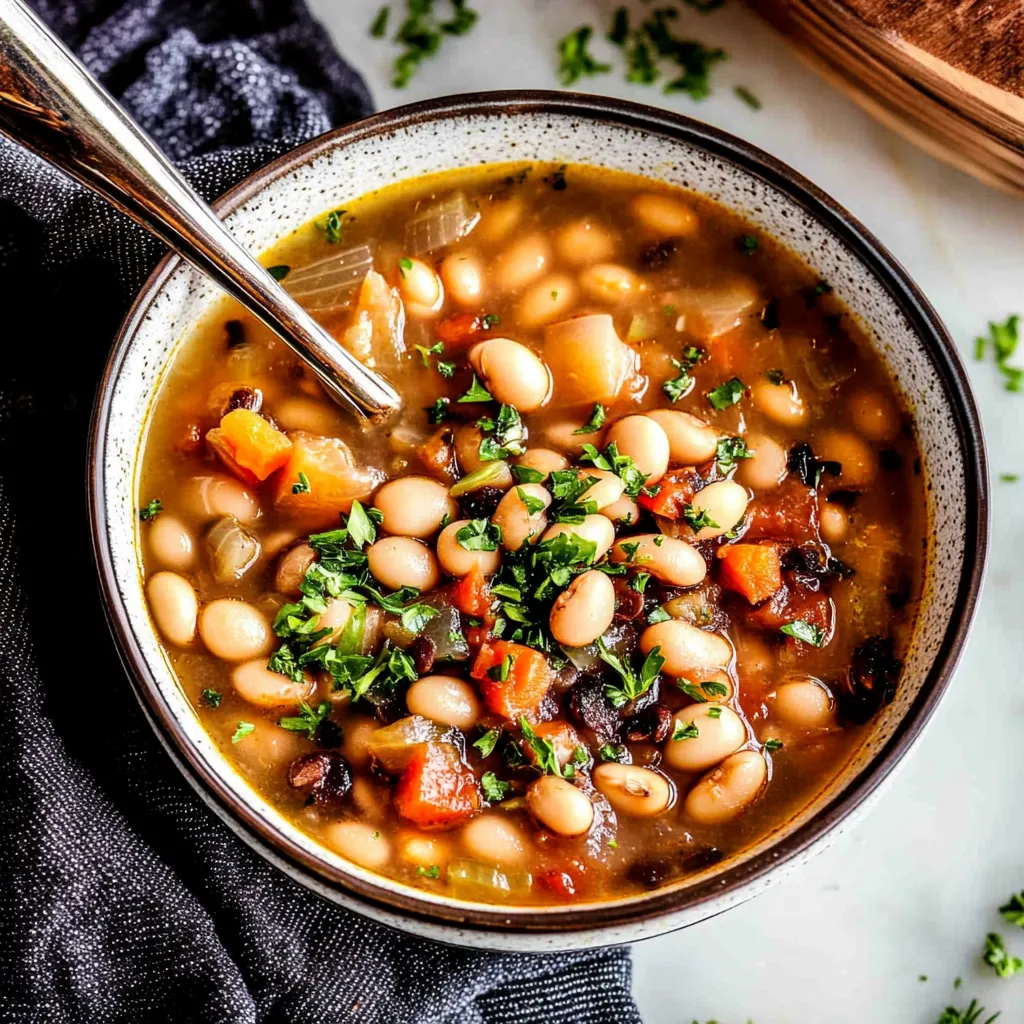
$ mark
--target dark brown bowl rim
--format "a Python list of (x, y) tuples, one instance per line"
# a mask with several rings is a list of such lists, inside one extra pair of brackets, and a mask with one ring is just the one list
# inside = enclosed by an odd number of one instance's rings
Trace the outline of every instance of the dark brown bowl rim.
[[(695, 119), (633, 102), (583, 94), (548, 91), (497, 91), (442, 97), (382, 112), (329, 132), (275, 159), (223, 195), (213, 206), (223, 216), (245, 203), (270, 182), (304, 165), (341, 143), (391, 134), (413, 125), (453, 117), (530, 113), (563, 115), (663, 135), (695, 146), (736, 165), (784, 194), (841, 240), (880, 281), (918, 336), (942, 384), (952, 413), (965, 467), (966, 531), (964, 561), (953, 613), (933, 664), (919, 693), (882, 749), (854, 780), (813, 816), (779, 842), (743, 862), (688, 887), (643, 895), (626, 902), (531, 911), (441, 906), (345, 876), (307, 855), (237, 800), (195, 752), (161, 694), (132, 633), (118, 591), (108, 546), (103, 475), (105, 438), (113, 388), (131, 337), (179, 259), (172, 253), (163, 259), (143, 286), (119, 330), (97, 394), (90, 434), (88, 484), (92, 539), (108, 621), (137, 696), (158, 737), (201, 797), (254, 849), (300, 883), (330, 898), (332, 883), (373, 916), (373, 909), (463, 930), (504, 931), (513, 946), (516, 934), (623, 928), (710, 903), (705, 917), (717, 912), (728, 895), (734, 903), (753, 893), (753, 883), (806, 853), (875, 792), (914, 743), (934, 711), (959, 660), (977, 604), (987, 554), (989, 509), (987, 461), (978, 413), (962, 361), (940, 318), (900, 264), (868, 230), (838, 203), (790, 167), (752, 145)], [(607, 941), (621, 941), (621, 932)]]

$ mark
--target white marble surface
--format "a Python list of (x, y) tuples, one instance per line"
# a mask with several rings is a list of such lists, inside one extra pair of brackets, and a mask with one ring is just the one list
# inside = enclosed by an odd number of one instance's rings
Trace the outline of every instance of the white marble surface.
[[(755, 143), (800, 170), (857, 215), (903, 262), (943, 316), (966, 359), (984, 421), (993, 475), (992, 556), (979, 616), (956, 679), (921, 741), (873, 813), (800, 872), (758, 899), (694, 928), (635, 947), (635, 993), (648, 1024), (686, 1024), (711, 1018), (729, 1024), (933, 1024), (948, 1001), (964, 1004), (975, 994), (1007, 1024), (1024, 1023), (1024, 978), (1000, 982), (978, 960), (985, 932), (998, 928), (1024, 956), (1024, 933), (1003, 926), (994, 908), (1014, 889), (1024, 888), (1024, 634), (1019, 617), (1024, 601), (1024, 574), (1016, 563), (1024, 542), (1024, 396), (1005, 393), (993, 365), (972, 362), (973, 338), (989, 319), (1024, 310), (1024, 199), (1003, 196), (918, 152), (809, 73), (775, 35), (734, 2), (707, 17), (685, 9), (680, 22), (704, 42), (725, 46), (732, 58), (715, 72), (716, 94), (701, 103), (627, 83), (616, 72), (580, 83), (586, 89), (665, 106), (701, 118)], [(380, 109), (437, 95), (495, 88), (556, 88), (554, 40), (585, 21), (604, 27), (615, 4), (591, 0), (475, 0), (482, 19), (470, 36), (445, 42), (442, 57), (425, 65), (406, 90), (389, 85), (393, 45), (366, 36), (379, 0), (313, 0), (312, 8), (330, 29), (338, 46), (365, 74)], [(731, 94), (735, 84), (748, 85), (765, 104), (754, 113)], [(1017, 484), (997, 480), (1008, 471), (1022, 475)]]

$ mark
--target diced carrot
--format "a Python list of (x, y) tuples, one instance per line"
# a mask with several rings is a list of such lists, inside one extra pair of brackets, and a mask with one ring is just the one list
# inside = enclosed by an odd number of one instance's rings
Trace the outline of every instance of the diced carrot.
[(227, 413), (221, 420), (219, 426), (208, 431), (205, 440), (231, 471), (246, 483), (255, 484), (264, 480), (288, 461), (292, 448), (292, 443), (286, 435), (275, 428), (259, 414), (247, 409), (236, 409)]
[(395, 806), (400, 816), (422, 829), (437, 830), (453, 828), (471, 817), (480, 807), (479, 788), (473, 772), (460, 760), (455, 748), (449, 744), (425, 743), (414, 752), (397, 785), (394, 797)]
[(743, 543), (722, 546), (717, 553), (720, 563), (719, 581), (723, 587), (741, 594), (752, 604), (758, 604), (775, 594), (782, 587), (781, 562), (776, 546), (772, 544), (750, 544)]
[(637, 499), (639, 504), (658, 515), (675, 520), (683, 515), (684, 507), (692, 502), (697, 489), (695, 485), (698, 481), (698, 476), (694, 468), (687, 468), (672, 471), (662, 478), (658, 492), (652, 496), (641, 493)]
[[(551, 743), (560, 766), (564, 766), (573, 760), (575, 753), (581, 742), (576, 731), (568, 722), (557, 720), (537, 724), (533, 727), (536, 736)], [(537, 756), (530, 744), (524, 740), (521, 744), (525, 756), (531, 763), (536, 764)]]
[[(498, 640), (481, 645), (470, 674), (477, 681), (486, 706), (493, 712), (513, 721), (534, 716), (552, 681), (552, 674), (546, 658), (543, 653), (519, 644)], [(493, 679), (488, 671), (502, 666), (507, 656), (512, 658), (507, 679), (503, 681)]]
[[(437, 323), (434, 329), (435, 336), (447, 345), (456, 346), (466, 345), (479, 339), (491, 329), (492, 321), (472, 313), (464, 312), (455, 314)], [(497, 326), (496, 321), (492, 325)]]
[(339, 515), (350, 512), (353, 500), (364, 499), (370, 495), (378, 482), (371, 472), (354, 465), (349, 449), (340, 439), (296, 431), (289, 435), (292, 444), (290, 458), (280, 470), (274, 482), (274, 508), (310, 529), (325, 528), (339, 525)]
[(451, 597), (453, 605), (465, 614), (474, 617), (482, 618), (487, 615), (491, 604), (491, 595), (484, 574), (479, 566), (474, 566), (470, 573), (463, 577), (453, 585)]

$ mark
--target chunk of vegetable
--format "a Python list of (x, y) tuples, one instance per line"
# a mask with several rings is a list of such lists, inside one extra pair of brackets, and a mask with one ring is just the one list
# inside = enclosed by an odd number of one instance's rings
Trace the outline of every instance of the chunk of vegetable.
[(452, 861), (447, 867), (447, 880), (451, 894), (457, 898), (487, 902), (504, 901), (515, 895), (522, 895), (529, 891), (532, 885), (532, 877), (526, 870), (484, 863), (479, 861), (464, 858)]
[[(274, 505), (277, 510), (309, 528), (325, 528), (339, 525), (339, 515), (351, 511), (353, 499), (367, 499), (379, 482), (373, 471), (354, 465), (350, 451), (342, 440), (294, 431), (290, 436), (291, 446), (290, 456), (275, 480)], [(295, 490), (295, 485), (303, 480), (304, 473), (307, 489)]]
[(692, 502), (700, 479), (695, 470), (690, 467), (671, 471), (662, 478), (657, 493), (653, 495), (642, 493), (637, 498), (638, 504), (660, 516), (675, 520), (683, 516), (685, 508)]
[(373, 255), (370, 247), (364, 244), (331, 255), (301, 268), (290, 270), (282, 286), (307, 310), (324, 310), (348, 305), (355, 290), (367, 275), (372, 265)]
[(372, 269), (363, 279), (354, 318), (341, 337), (341, 343), (357, 358), (371, 366), (379, 364), (391, 365), (405, 352), (404, 331), (404, 309), (397, 290), (389, 286), (383, 276)]
[(775, 594), (782, 587), (781, 563), (777, 548), (772, 544), (734, 544), (723, 546), (717, 553), (720, 563), (719, 581), (723, 587), (741, 594), (752, 604), (758, 604)]
[[(499, 640), (481, 645), (470, 675), (479, 682), (479, 688), (485, 703), (490, 710), (512, 721), (534, 716), (552, 681), (553, 676), (544, 654), (522, 645)], [(490, 670), (495, 670), (494, 675), (502, 675), (507, 664), (507, 677), (503, 680), (491, 678)]]
[(480, 214), (461, 191), (455, 193), (424, 208), (407, 222), (405, 234), (405, 251), (408, 256), (418, 256), (448, 246), (468, 234), (480, 220)]
[(285, 434), (275, 429), (270, 423), (257, 413), (246, 409), (235, 409), (222, 418), (219, 426), (208, 431), (206, 437), (207, 443), (234, 474), (246, 483), (255, 484), (264, 480), (288, 461), (293, 444)]
[(754, 312), (761, 300), (760, 290), (754, 281), (742, 275), (735, 275), (712, 286), (690, 286), (666, 293), (663, 297), (664, 304), (674, 307), (683, 319), (688, 333), (702, 339), (713, 339), (731, 330), (739, 324), (744, 316)]
[(207, 534), (206, 541), (214, 576), (218, 583), (225, 585), (237, 583), (256, 562), (260, 555), (261, 547), (258, 540), (241, 526), (235, 517), (229, 515), (217, 521)]
[(559, 322), (545, 328), (545, 345), (543, 354), (553, 378), (555, 401), (566, 404), (593, 402), (611, 403), (617, 397), (625, 382), (639, 368), (639, 359), (635, 352), (621, 341), (615, 330), (612, 318), (609, 314), (593, 314)]
[(477, 565), (452, 588), (451, 599), (457, 609), (467, 615), (482, 618), (488, 614), (492, 598), (482, 569)]
[(415, 750), (396, 788), (394, 799), (396, 809), (401, 817), (424, 829), (447, 829), (457, 826), (472, 816), (480, 807), (480, 794), (476, 779), (471, 770), (462, 763), (454, 746), (442, 743), (429, 743)]
[(384, 770), (392, 774), (399, 774), (406, 768), (416, 750), (427, 743), (441, 741), (447, 729), (442, 725), (417, 715), (412, 715), (377, 729), (370, 734), (367, 745), (370, 754), (380, 763)]

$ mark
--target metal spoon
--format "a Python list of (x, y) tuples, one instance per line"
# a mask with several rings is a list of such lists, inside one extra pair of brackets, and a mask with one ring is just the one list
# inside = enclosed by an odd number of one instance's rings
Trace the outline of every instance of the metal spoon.
[(0, 131), (89, 187), (165, 242), (224, 289), (286, 342), (315, 372), (330, 394), (342, 405), (363, 418), (378, 419), (400, 407), (400, 398), (392, 386), (349, 354), (262, 268), (249, 252), (234, 239), (207, 204), (190, 187), (154, 143), (21, 0), (0, 0)]

